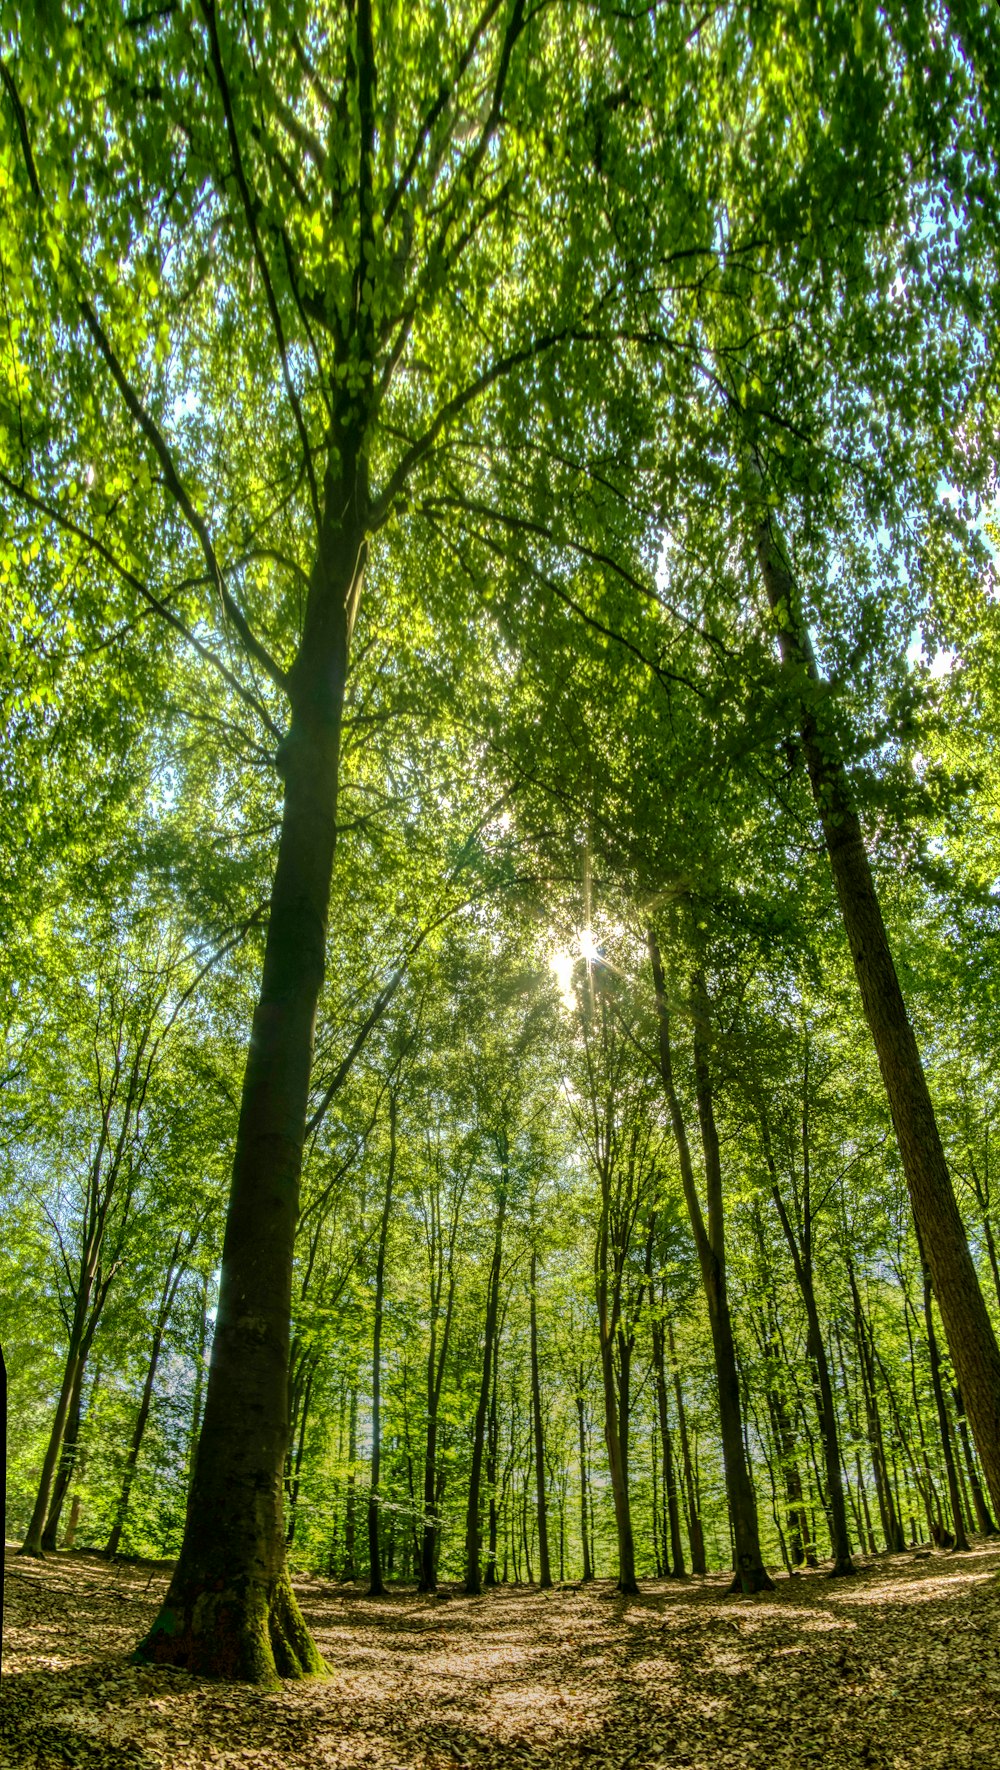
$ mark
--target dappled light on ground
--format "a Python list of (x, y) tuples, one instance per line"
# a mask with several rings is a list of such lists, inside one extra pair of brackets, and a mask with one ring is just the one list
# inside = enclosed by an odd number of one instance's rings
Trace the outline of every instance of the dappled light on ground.
[(162, 1567), (109, 1567), (95, 1558), (63, 1555), (39, 1564), (8, 1559), (8, 1611), (0, 1702), (0, 1763), (17, 1770), (72, 1764), (91, 1770), (186, 1770), (190, 1766), (303, 1767), (372, 1765), (384, 1770), (442, 1770), (451, 1766), (605, 1766), (619, 1770), (819, 1765), (868, 1770), (984, 1770), (1000, 1761), (1000, 1546), (961, 1556), (879, 1558), (854, 1582), (829, 1582), (821, 1574), (780, 1581), (775, 1594), (749, 1599), (726, 1597), (724, 1578), (647, 1583), (639, 1600), (624, 1601), (605, 1583), (544, 1593), (520, 1586), (482, 1596), (418, 1597), (412, 1590), (369, 1601), (356, 1590), (307, 1579), (297, 1584), (301, 1605), (333, 1670), (329, 1680), (287, 1685), (275, 1696), (127, 1663), (126, 1655), (148, 1624), (167, 1579)]

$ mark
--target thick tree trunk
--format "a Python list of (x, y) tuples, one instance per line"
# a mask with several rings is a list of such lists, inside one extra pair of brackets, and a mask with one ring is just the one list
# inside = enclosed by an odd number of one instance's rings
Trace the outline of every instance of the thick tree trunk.
[(504, 1161), (500, 1182), (494, 1231), (494, 1244), (488, 1284), (482, 1369), (474, 1427), (466, 1522), (465, 1561), (465, 1592), (474, 1596), (482, 1591), (481, 1560), (481, 1483), (486, 1423), (493, 1364), (494, 1343), (497, 1329), (503, 1234), (507, 1200), (508, 1177)]
[(709, 1011), (706, 991), (699, 971), (693, 974), (691, 1006), (696, 1094), (704, 1160), (708, 1211), (707, 1226), (698, 1198), (686, 1128), (674, 1082), (669, 1027), (669, 1015), (661, 957), (653, 930), (647, 936), (657, 1012), (660, 1070), (674, 1134), (686, 1203), (696, 1246), (709, 1315), (716, 1372), (727, 1495), (735, 1545), (734, 1591), (750, 1593), (774, 1588), (762, 1562), (756, 1504), (744, 1445), (737, 1362), (726, 1283), (722, 1175), (709, 1060)]
[(325, 518), (310, 586), (302, 642), (289, 678), (291, 725), (279, 752), (284, 798), (259, 1000), (255, 1011), (244, 1078), (222, 1259), (219, 1297), (203, 1420), (180, 1555), (162, 1609), (138, 1649), (139, 1658), (183, 1667), (193, 1673), (274, 1684), (276, 1677), (320, 1673), (324, 1665), (301, 1616), (286, 1571), (283, 1484), (288, 1425), (288, 1379), (292, 1270), (317, 1005), (324, 974), (330, 889), (335, 845), (340, 743), (350, 630), (361, 582), (362, 536), (334, 526), (329, 513), (355, 505), (361, 470), (345, 481), (328, 474)]
[(551, 1588), (552, 1580), (550, 1567), (544, 1449), (538, 1345), (536, 1294), (537, 1270), (537, 1252), (533, 1246), (530, 1259), (530, 1293), (529, 1316), (532, 1408), (538, 1537), (539, 1541), (539, 1584), (544, 1589)]
[(385, 1590), (382, 1572), (379, 1533), (379, 1490), (381, 1475), (381, 1339), (383, 1312), (385, 1259), (396, 1161), (396, 1121), (397, 1107), (395, 1093), (389, 1090), (389, 1155), (376, 1265), (375, 1312), (373, 1335), (372, 1395), (372, 1439), (370, 1493), (368, 1507), (369, 1579), (369, 1596), (383, 1595)]
[(754, 518), (757, 556), (778, 636), (782, 660), (800, 704), (800, 728), (809, 778), (824, 837), (862, 1003), (882, 1075), (916, 1223), (926, 1255), (948, 1343), (994, 1506), (1000, 1508), (1000, 1347), (983, 1297), (952, 1185), (914, 1032), (898, 979), (839, 742), (823, 705), (824, 686), (818, 671), (788, 555), (762, 498)]

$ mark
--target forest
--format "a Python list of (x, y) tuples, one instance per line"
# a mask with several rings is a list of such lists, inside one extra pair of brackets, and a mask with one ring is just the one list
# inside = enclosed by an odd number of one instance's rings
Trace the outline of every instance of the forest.
[[(9, 1377), (6, 1597), (26, 1606), (23, 1639), (8, 1618), (3, 1680), (44, 1700), (60, 1654), (160, 1689), (327, 1689), (381, 1629), (473, 1627), (483, 1655), (540, 1600), (574, 1678), (589, 1639), (662, 1615), (704, 1657), (718, 1629), (778, 1628), (804, 1604), (837, 1619), (910, 1606), (900, 1664), (950, 1604), (997, 1659), (1000, 1491), (1000, 969), (1000, 606), (1000, 14), (976, 0), (416, 0), (0, 0), (0, 1083), (0, 1335)], [(21, 1703), (14, 1763), (258, 1763), (234, 1747), (216, 1757), (27, 1735)], [(369, 1763), (542, 1762), (465, 1736)], [(844, 1763), (958, 1765), (944, 1732), (929, 1755), (840, 1756)], [(642, 1738), (630, 1764), (709, 1762)], [(43, 1607), (55, 1646), (29, 1670)]]

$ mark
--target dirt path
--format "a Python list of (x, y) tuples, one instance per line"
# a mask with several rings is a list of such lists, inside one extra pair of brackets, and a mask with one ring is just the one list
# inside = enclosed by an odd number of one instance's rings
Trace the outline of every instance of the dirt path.
[(723, 1579), (648, 1583), (641, 1600), (624, 1603), (606, 1586), (544, 1594), (520, 1587), (473, 1599), (423, 1599), (410, 1592), (374, 1602), (316, 1580), (297, 1583), (302, 1606), (334, 1671), (329, 1680), (289, 1686), (272, 1696), (129, 1666), (124, 1658), (149, 1621), (166, 1578), (164, 1569), (107, 1567), (95, 1559), (63, 1555), (40, 1564), (8, 1558), (4, 1667), (0, 1693), (0, 1763), (4, 1770), (44, 1770), (67, 1763), (88, 1770), (178, 1770), (207, 1765), (287, 1770), (372, 1766), (374, 1770), (587, 1766), (591, 1770), (743, 1770), (818, 1766), (854, 1770), (1000, 1770), (1000, 1546), (961, 1555), (878, 1561), (858, 1581), (833, 1583), (818, 1575), (781, 1581), (773, 1597), (727, 1599)]

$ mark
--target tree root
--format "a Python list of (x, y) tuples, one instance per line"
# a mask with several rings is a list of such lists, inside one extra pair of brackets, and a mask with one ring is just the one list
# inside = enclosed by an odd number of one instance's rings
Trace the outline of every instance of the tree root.
[(155, 1623), (135, 1650), (134, 1659), (140, 1663), (173, 1665), (199, 1676), (249, 1682), (267, 1688), (277, 1688), (281, 1680), (324, 1675), (328, 1669), (311, 1637), (285, 1572), (274, 1582), (247, 1580), (220, 1590), (209, 1590), (193, 1581), (171, 1586)]

